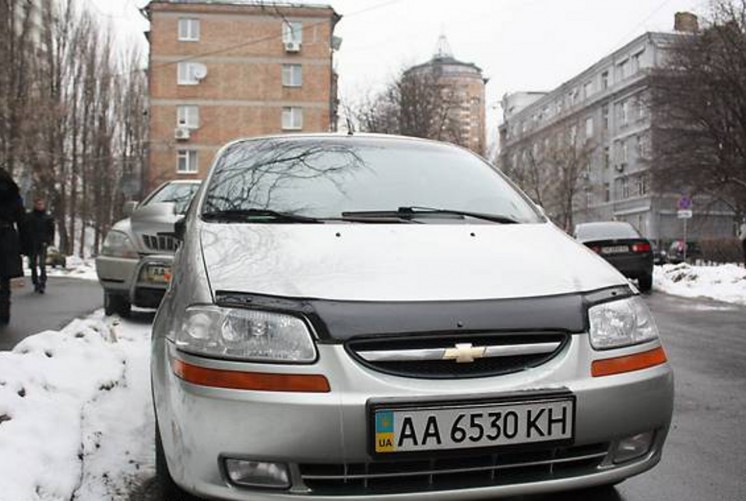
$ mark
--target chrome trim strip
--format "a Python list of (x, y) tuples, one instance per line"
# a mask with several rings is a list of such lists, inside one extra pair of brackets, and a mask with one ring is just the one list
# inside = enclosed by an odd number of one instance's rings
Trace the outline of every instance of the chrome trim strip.
[[(424, 361), (443, 360), (448, 349), (443, 348), (427, 349), (391, 350), (362, 351), (356, 354), (368, 362), (390, 362), (413, 361)], [(560, 346), (561, 342), (547, 342), (545, 343), (536, 343), (513, 345), (496, 345), (483, 347), (484, 351), (481, 358), (491, 358), (552, 353)]]

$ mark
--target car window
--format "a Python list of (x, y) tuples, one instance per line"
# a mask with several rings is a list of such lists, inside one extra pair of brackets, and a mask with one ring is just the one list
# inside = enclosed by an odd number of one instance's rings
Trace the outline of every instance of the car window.
[(590, 224), (582, 224), (577, 226), (576, 231), (576, 238), (580, 240), (591, 240), (633, 238), (640, 238), (639, 233), (630, 224), (624, 223), (594, 223)]
[(314, 217), (338, 217), (344, 212), (388, 210), (396, 210), (400, 207), (423, 206), (501, 215), (525, 223), (542, 221), (541, 217), (526, 198), (511, 185), (498, 171), (478, 157), (459, 148), (429, 142), (348, 138), (333, 139), (299, 138), (294, 140), (274, 139), (236, 143), (224, 151), (218, 160), (207, 190), (202, 212), (251, 209), (263, 209)]
[(176, 205), (175, 210), (177, 214), (184, 214), (186, 211), (194, 195), (199, 188), (199, 184), (195, 183), (169, 183), (153, 194), (143, 202), (143, 206), (153, 203), (173, 202)]

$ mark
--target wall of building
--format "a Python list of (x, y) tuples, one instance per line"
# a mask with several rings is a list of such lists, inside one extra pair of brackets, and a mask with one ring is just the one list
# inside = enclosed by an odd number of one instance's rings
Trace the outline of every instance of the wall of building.
[[(507, 111), (499, 130), (501, 144), (500, 163), (511, 168), (527, 168), (527, 156), (558, 135), (578, 135), (592, 151), (587, 171), (581, 178), (573, 205), (574, 224), (592, 221), (617, 220), (630, 222), (645, 236), (658, 242), (681, 238), (681, 222), (676, 219), (676, 197), (665, 196), (653, 190), (649, 170), (651, 153), (655, 147), (651, 133), (652, 118), (648, 108), (647, 77), (651, 69), (660, 65), (665, 58), (665, 48), (675, 34), (648, 33), (637, 38), (556, 89), (536, 99), (513, 100), (524, 107)], [(715, 209), (705, 202), (709, 216), (697, 215), (691, 225), (697, 228), (689, 234), (694, 238), (732, 236), (732, 214), (725, 208)]]
[[(149, 86), (150, 100), (150, 143), (149, 166), (145, 183), (148, 190), (169, 179), (204, 177), (218, 148), (237, 138), (294, 132), (326, 132), (336, 127), (336, 95), (332, 93), (333, 73), (331, 39), (337, 16), (330, 7), (267, 6), (208, 3), (172, 3), (159, 1), (148, 6), (151, 21)], [(176, 138), (178, 106), (197, 106), (199, 116), (199, 127), (189, 129), (188, 139)], [(179, 63), (201, 63), (208, 73), (194, 85), (183, 85), (178, 82)], [(302, 22), (302, 43), (298, 52), (288, 52), (283, 41), (283, 26), (288, 22)], [(179, 22), (186, 19), (196, 20), (200, 26), (197, 41), (179, 40)], [(177, 173), (179, 151), (194, 151), (198, 165), (194, 173)], [(301, 65), (302, 83), (299, 87), (283, 86), (283, 65)], [(289, 107), (302, 109), (302, 127), (283, 128), (283, 110)]]

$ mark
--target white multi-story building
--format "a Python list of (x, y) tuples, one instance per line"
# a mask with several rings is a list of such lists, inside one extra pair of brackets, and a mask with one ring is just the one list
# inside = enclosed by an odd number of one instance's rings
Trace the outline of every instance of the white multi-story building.
[[(536, 157), (563, 141), (572, 143), (573, 154), (584, 163), (578, 174), (578, 182), (573, 200), (572, 217), (574, 224), (588, 221), (617, 220), (631, 222), (645, 237), (663, 244), (682, 237), (682, 221), (677, 218), (677, 201), (682, 194), (654, 191), (651, 181), (649, 160), (655, 144), (652, 132), (655, 119), (648, 110), (650, 71), (664, 62), (667, 48), (676, 38), (696, 29), (696, 17), (687, 13), (678, 13), (675, 33), (645, 33), (599, 61), (575, 77), (549, 92), (524, 92), (506, 95), (503, 100), (504, 121), (500, 128), (500, 164), (513, 172), (536, 167)], [(713, 238), (733, 235), (733, 212), (710, 201), (695, 200), (694, 217), (689, 223), (690, 238)]]

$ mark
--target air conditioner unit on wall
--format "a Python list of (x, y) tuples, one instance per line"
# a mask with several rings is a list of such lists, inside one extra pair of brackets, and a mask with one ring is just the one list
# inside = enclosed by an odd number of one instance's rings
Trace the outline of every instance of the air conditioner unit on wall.
[(299, 52), (301, 47), (301, 46), (300, 42), (285, 42), (285, 51), (288, 52)]
[(176, 140), (188, 140), (190, 137), (190, 131), (188, 128), (182, 127), (177, 127), (174, 132), (174, 136)]

